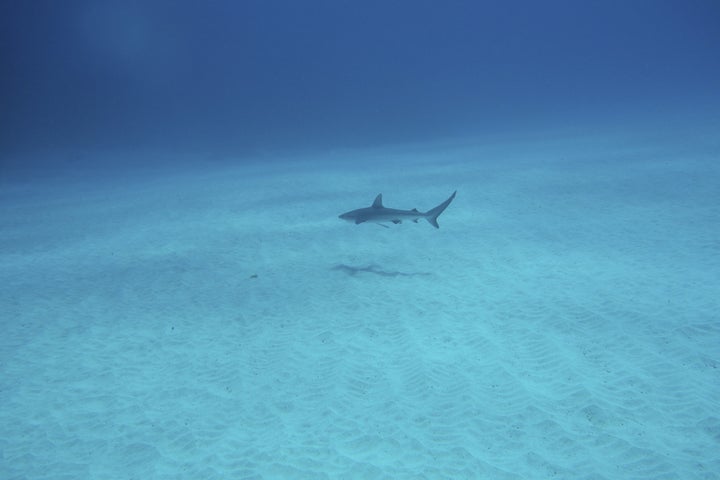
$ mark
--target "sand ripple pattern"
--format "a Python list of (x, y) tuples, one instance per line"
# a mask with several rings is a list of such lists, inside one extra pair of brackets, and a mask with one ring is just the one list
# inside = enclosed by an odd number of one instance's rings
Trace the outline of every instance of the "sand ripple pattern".
[[(705, 179), (684, 175), (675, 165), (625, 164), (622, 168), (551, 165), (538, 172), (518, 165), (502, 167), (454, 165), (413, 178), (415, 194), (431, 200), (446, 195), (436, 179), (458, 183), (460, 192), (439, 231), (416, 224), (391, 229), (335, 224), (338, 205), (375, 188), (370, 176), (335, 192), (327, 189), (339, 182), (297, 171), (290, 175), (233, 173), (191, 182), (99, 195), (96, 203), (34, 201), (3, 208), (2, 259), (0, 282), (3, 333), (0, 347), (0, 478), (7, 479), (420, 479), (720, 479), (720, 302), (717, 222), (708, 222), (720, 201)], [(267, 200), (260, 218), (247, 209), (262, 191), (297, 192)], [(642, 180), (653, 184), (645, 193), (631, 187)], [(720, 177), (707, 165), (707, 179)]]

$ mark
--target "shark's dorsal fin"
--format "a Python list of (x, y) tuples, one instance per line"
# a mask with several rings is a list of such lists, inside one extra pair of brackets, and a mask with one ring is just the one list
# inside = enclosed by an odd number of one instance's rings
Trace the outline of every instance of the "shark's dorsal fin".
[(372, 205), (372, 208), (381, 208), (383, 207), (382, 200), (382, 194), (378, 194), (374, 201)]
[(418, 208), (414, 208), (413, 207), (412, 212), (417, 213), (421, 213), (416, 209)]

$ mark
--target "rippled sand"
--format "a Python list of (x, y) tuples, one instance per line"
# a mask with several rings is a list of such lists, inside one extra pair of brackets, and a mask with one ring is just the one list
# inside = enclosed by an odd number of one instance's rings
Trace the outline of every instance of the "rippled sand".
[[(604, 146), (575, 145), (437, 149), (421, 154), (398, 151), (344, 152), (286, 166), (282, 158), (264, 166), (225, 166), (204, 171), (110, 180), (84, 185), (5, 184), (0, 211), (2, 336), (0, 344), (0, 477), (6, 479), (100, 479), (421, 478), (720, 479), (720, 188), (720, 171), (713, 158)], [(380, 191), (388, 207), (426, 210), (458, 189), (457, 199), (441, 217), (439, 231), (424, 223), (382, 227), (342, 223), (337, 214), (368, 205)]]

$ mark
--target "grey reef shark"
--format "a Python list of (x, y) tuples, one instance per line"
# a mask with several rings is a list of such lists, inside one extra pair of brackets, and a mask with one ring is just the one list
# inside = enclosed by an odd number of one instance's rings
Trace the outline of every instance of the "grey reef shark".
[(369, 222), (376, 223), (384, 227), (389, 228), (382, 222), (391, 222), (395, 224), (400, 224), (404, 220), (410, 220), (416, 223), (423, 218), (436, 228), (440, 228), (437, 219), (441, 213), (445, 210), (455, 197), (457, 192), (455, 191), (449, 198), (439, 205), (426, 212), (421, 212), (416, 209), (408, 210), (393, 209), (384, 207), (382, 201), (382, 194), (378, 194), (371, 206), (350, 211), (339, 215), (339, 218), (345, 220), (358, 224)]

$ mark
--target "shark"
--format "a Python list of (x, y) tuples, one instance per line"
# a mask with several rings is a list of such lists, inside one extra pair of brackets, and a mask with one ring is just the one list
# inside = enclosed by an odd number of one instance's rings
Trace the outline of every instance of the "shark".
[(457, 191), (455, 191), (449, 198), (437, 206), (425, 212), (421, 212), (416, 209), (406, 210), (387, 208), (383, 205), (382, 193), (378, 194), (371, 206), (350, 211), (339, 215), (339, 218), (357, 224), (368, 222), (376, 223), (384, 227), (389, 228), (382, 222), (391, 222), (394, 224), (401, 224), (405, 219), (417, 223), (420, 219), (424, 219), (434, 227), (439, 229), (439, 225), (437, 220), (439, 216), (455, 198)]

